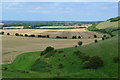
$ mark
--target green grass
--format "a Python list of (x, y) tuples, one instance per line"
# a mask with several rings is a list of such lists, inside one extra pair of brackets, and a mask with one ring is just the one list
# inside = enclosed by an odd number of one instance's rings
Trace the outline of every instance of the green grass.
[(9, 70), (22, 70), (20, 71), (28, 70), (30, 67), (36, 60), (37, 59), (39, 58), (40, 51), (38, 52), (32, 52), (24, 53), (18, 56), (11, 65), (7, 65), (9, 68)]
[[(61, 77), (68, 77), (72, 78), (76, 77), (83, 78), (117, 78), (118, 76), (118, 64), (114, 63), (113, 61), (113, 57), (118, 56), (118, 37), (116, 36), (109, 39), (102, 41), (102, 40), (97, 43), (92, 43), (84, 46), (74, 47), (66, 48), (62, 49), (58, 49), (57, 52), (50, 57), (46, 58), (46, 55), (39, 57), (40, 52), (35, 52), (25, 53), (17, 57), (15, 61), (12, 64), (8, 65), (4, 65), (4, 67), (7, 66), (8, 68), (8, 70), (7, 71), (3, 71), (3, 77), (11, 77), (22, 78), (20, 77), (27, 78), (44, 78)], [(73, 53), (75, 51), (76, 51), (79, 50), (86, 55), (92, 56), (96, 56), (96, 55), (100, 56), (103, 60), (104, 61), (104, 65), (102, 68), (95, 70), (88, 69), (84, 69), (82, 68), (82, 64), (83, 64), (80, 58)], [(29, 73), (13, 72), (10, 71), (17, 71), (15, 70), (24, 71), (29, 71)], [(63, 68), (60, 69), (58, 65), (60, 64), (63, 64)], [(59, 53), (58, 51), (64, 51), (63, 53)], [(63, 56), (66, 55), (66, 57)], [(59, 73), (59, 77), (58, 75)], [(73, 63), (75, 64), (72, 64)]]
[(118, 28), (118, 23), (119, 21), (112, 22), (108, 21), (104, 21), (106, 22), (103, 22), (97, 25), (96, 28), (99, 29), (103, 29), (110, 28), (114, 29)]

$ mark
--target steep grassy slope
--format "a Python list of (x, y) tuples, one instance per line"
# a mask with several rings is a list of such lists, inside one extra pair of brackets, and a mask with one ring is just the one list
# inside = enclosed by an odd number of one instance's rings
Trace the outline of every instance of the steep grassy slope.
[(97, 29), (104, 29), (108, 28), (117, 29), (118, 27), (118, 22), (120, 21), (111, 22), (109, 21), (111, 20), (107, 21), (101, 23), (96, 26)]
[[(109, 39), (102, 41), (97, 42), (99, 43), (94, 43), (87, 45), (78, 47), (74, 47), (62, 49), (58, 49), (57, 52), (54, 52), (56, 53), (51, 55), (53, 56), (46, 56), (46, 55), (39, 57), (40, 52), (25, 53), (17, 57), (15, 61), (10, 65), (8, 66), (8, 70), (4, 71), (3, 72), (3, 77), (24, 77), (28, 78), (38, 77), (42, 78), (49, 77), (72, 77), (89, 78), (114, 78), (118, 77), (118, 64), (114, 63), (113, 61), (113, 57), (118, 56), (118, 37), (116, 36)], [(82, 68), (83, 63), (82, 62), (80, 58), (74, 54), (74, 51), (78, 51), (78, 50), (82, 52), (82, 53), (86, 55), (93, 56), (97, 55), (101, 57), (103, 59), (104, 63), (104, 67), (101, 68), (97, 70), (85, 69)], [(27, 73), (19, 72), (20, 71), (29, 71), (29, 73)], [(62, 64), (62, 67), (60, 67), (60, 64)], [(6, 67), (6, 66), (7, 65), (3, 66)], [(58, 52), (61, 51), (63, 52)], [(18, 69), (18, 72), (17, 71)]]
[(120, 17), (114, 17), (116, 18), (112, 18), (110, 19), (105, 21), (98, 24), (94, 24), (93, 26), (88, 27), (88, 30), (92, 31), (96, 31), (104, 33), (109, 33), (115, 31), (119, 29), (118, 24), (120, 21)]

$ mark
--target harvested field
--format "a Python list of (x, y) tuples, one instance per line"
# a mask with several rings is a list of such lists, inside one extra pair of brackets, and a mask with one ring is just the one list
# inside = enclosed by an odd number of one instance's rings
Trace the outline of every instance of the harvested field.
[[(24, 53), (25, 52), (39, 51), (43, 50), (48, 46), (52, 46), (57, 49), (60, 48), (75, 47), (73, 46), (77, 45), (78, 41), (81, 41), (79, 40), (83, 41), (83, 45), (88, 44), (92, 42), (94, 42), (94, 38), (88, 39), (54, 39), (40, 38), (24, 37), (10, 36), (4, 35), (2, 38), (2, 45), (3, 43), (2, 48), (3, 53), (2, 51), (2, 56), (3, 62), (1, 63), (8, 63), (8, 64), (12, 62), (16, 57), (17, 56), (20, 54)], [(101, 38), (97, 38), (98, 40)]]
[(9, 33), (12, 35), (15, 35), (15, 33), (24, 34), (22, 35), (27, 34), (29, 34), (27, 35), (33, 34), (37, 36), (38, 35), (50, 35), (51, 38), (56, 38), (56, 36), (64, 37), (71, 38), (74, 36), (78, 36), (76, 37), (80, 36), (82, 38), (93, 38), (95, 34), (96, 35), (98, 36), (96, 37), (102, 37), (102, 34), (95, 32), (87, 31), (86, 28), (82, 28), (78, 29), (21, 29), (13, 30), (7, 29), (9, 30), (2, 30), (6, 33), (4, 34)]

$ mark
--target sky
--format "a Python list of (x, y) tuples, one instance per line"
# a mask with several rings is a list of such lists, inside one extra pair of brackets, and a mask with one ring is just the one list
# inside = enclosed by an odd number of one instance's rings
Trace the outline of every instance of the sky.
[(29, 21), (103, 21), (108, 19), (114, 17), (118, 16), (118, 3), (116, 2), (3, 2), (2, 5), (2, 20), (6, 20)]

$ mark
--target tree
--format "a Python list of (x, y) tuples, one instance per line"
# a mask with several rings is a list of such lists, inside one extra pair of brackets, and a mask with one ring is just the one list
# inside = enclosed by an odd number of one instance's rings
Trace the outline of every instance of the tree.
[(1, 34), (4, 35), (4, 32), (2, 30)]
[(94, 40), (95, 43), (99, 42), (97, 41), (99, 40)]
[(10, 35), (10, 33), (7, 33), (7, 35)]
[(23, 34), (20, 34), (20, 36), (23, 36)]
[(97, 35), (94, 35), (94, 38), (97, 38)]
[(35, 37), (35, 35), (33, 34), (31, 34), (30, 37)]
[(47, 35), (47, 39), (48, 38), (51, 36)]
[(82, 41), (79, 41), (78, 44), (80, 47), (82, 45)]
[(17, 36), (19, 36), (19, 34), (17, 33), (14, 34)]
[(54, 48), (50, 46), (46, 48), (41, 54), (42, 55), (44, 55), (51, 51), (55, 50), (54, 49)]
[(97, 69), (103, 66), (103, 59), (102, 61), (101, 57), (97, 56), (94, 56), (92, 57), (87, 61), (84, 62), (83, 67), (83, 68), (92, 69)]
[(102, 37), (102, 41), (103, 40), (106, 38)]
[(28, 34), (25, 34), (25, 37), (28, 37)]
[(79, 39), (82, 37), (78, 36)]

